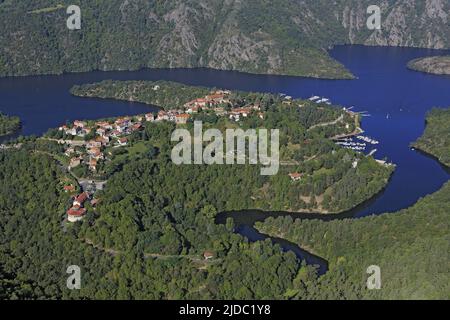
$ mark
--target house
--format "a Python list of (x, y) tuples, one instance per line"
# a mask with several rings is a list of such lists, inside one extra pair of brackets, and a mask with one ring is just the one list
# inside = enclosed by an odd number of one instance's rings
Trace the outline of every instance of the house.
[(72, 185), (66, 185), (65, 187), (64, 185), (64, 190), (67, 194), (67, 192), (71, 192), (75, 191), (75, 187)]
[(74, 206), (67, 211), (68, 221), (73, 223), (76, 222), (81, 221), (86, 214), (86, 209), (77, 205), (75, 206)]
[(92, 156), (93, 155), (99, 154), (101, 151), (99, 147), (90, 147), (92, 148), (88, 149), (87, 153)]
[(120, 125), (116, 125), (116, 131), (118, 131), (120, 133), (124, 133), (126, 132), (128, 127), (126, 125), (122, 124)]
[(126, 138), (122, 138), (118, 139), (118, 144), (121, 146), (126, 146), (128, 143), (128, 139)]
[(73, 124), (75, 125), (73, 126), (80, 128), (84, 128), (86, 126), (86, 122), (75, 120)]
[(203, 255), (205, 260), (210, 260), (214, 258), (214, 256), (215, 256), (213, 252), (209, 251), (205, 251)]
[(142, 124), (140, 123), (136, 123), (132, 125), (131, 130), (131, 131), (135, 132), (133, 131), (138, 131), (142, 129)]
[(230, 113), (229, 118), (231, 120), (233, 120), (237, 122), (240, 120), (240, 114), (236, 113), (232, 112), (234, 113)]
[(103, 136), (105, 137), (98, 137), (94, 140), (97, 142), (101, 143), (101, 146), (106, 146), (109, 142), (110, 140), (108, 136)]
[(297, 173), (289, 173), (289, 177), (290, 177), (292, 181), (300, 181), (302, 177), (302, 174), (295, 172)]
[(214, 94), (209, 95), (205, 97), (208, 102), (212, 104), (218, 104), (223, 103), (225, 102), (224, 95), (225, 94), (212, 93)]
[(74, 168), (80, 165), (81, 163), (81, 158), (76, 157), (71, 159), (69, 165), (69, 169)]
[(95, 158), (91, 158), (89, 162), (89, 169), (92, 171), (96, 171), (97, 169), (98, 160)]
[(96, 131), (97, 134), (101, 136), (104, 136), (105, 135), (107, 130), (103, 128), (98, 128)]
[(169, 116), (168, 113), (162, 110), (160, 112), (159, 110), (157, 117), (157, 121), (167, 121), (169, 120)]
[(79, 127), (74, 127), (71, 129), (66, 130), (66, 134), (74, 136), (77, 136), (78, 134), (81, 130), (80, 131)]
[(72, 155), (71, 154), (75, 153), (75, 149), (73, 148), (69, 148), (65, 151), (65, 155), (68, 156)]
[(189, 114), (198, 113), (200, 109), (201, 108), (197, 106), (193, 106), (191, 107), (187, 107), (187, 111), (185, 111)]
[(73, 205), (73, 207), (80, 206), (78, 207), (82, 207), (84, 204), (87, 199), (88, 201), (89, 196), (87, 192), (84, 192), (74, 198)]
[(190, 117), (190, 115), (186, 114), (179, 114), (175, 116), (175, 122), (178, 124), (186, 124)]
[(91, 159), (94, 159), (98, 161), (99, 160), (104, 159), (104, 156), (102, 152), (97, 148), (94, 148), (89, 151), (89, 155), (91, 156)]
[(238, 109), (232, 110), (234, 111), (232, 112), (243, 116), (244, 117), (248, 117), (248, 116), (252, 111), (251, 109), (247, 108), (242, 108)]
[(118, 137), (122, 135), (122, 133), (120, 131), (116, 130), (115, 130), (111, 132), (111, 136), (118, 138)]
[(111, 130), (113, 128), (111, 124), (107, 122), (103, 121), (99, 122), (97, 122), (96, 125), (101, 128), (105, 130)]
[(102, 142), (95, 140), (90, 140), (86, 145), (86, 146), (88, 149), (97, 148), (101, 148), (102, 144)]
[(203, 98), (201, 98), (193, 100), (190, 104), (197, 107), (206, 107), (208, 102), (207, 100)]

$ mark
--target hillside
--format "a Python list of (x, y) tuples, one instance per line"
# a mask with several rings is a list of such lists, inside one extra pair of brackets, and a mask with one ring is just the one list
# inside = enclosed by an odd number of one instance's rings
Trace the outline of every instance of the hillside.
[[(388, 214), (355, 220), (334, 221), (330, 222), (293, 220), (289, 218), (268, 219), (263, 223), (258, 224), (258, 229), (263, 233), (286, 239), (303, 247), (328, 260), (330, 271), (317, 282), (303, 282), (298, 289), (298, 294), (315, 286), (317, 297), (331, 299), (449, 299), (448, 248), (449, 250), (450, 182), (438, 192), (421, 200), (411, 208), (392, 214)], [(367, 276), (366, 269), (372, 265), (377, 265), (381, 268), (382, 290), (367, 290), (366, 285)]]
[[(448, 30), (450, 3), (445, 0), (393, 0), (373, 1), (339, 0), (334, 2), (311, 0), (242, 1), (232, 0), (177, 0), (171, 1), (119, 0), (81, 1), (82, 27), (80, 31), (69, 31), (66, 27), (67, 16), (64, 9), (73, 2), (66, 0), (36, 0), (31, 4), (25, 1), (2, 0), (0, 4), (0, 25), (3, 32), (0, 41), (0, 76), (56, 73), (98, 70), (131, 70), (147, 67), (157, 68), (202, 67), (258, 73), (297, 75), (324, 78), (351, 78), (352, 74), (327, 54), (326, 49), (336, 44), (350, 44), (412, 46), (432, 48), (448, 48), (450, 44), (450, 34)], [(374, 32), (366, 28), (366, 8), (372, 4), (379, 4), (383, 11), (383, 30)]]
[(19, 129), (21, 125), (20, 120), (18, 117), (12, 117), (5, 115), (0, 112), (0, 137), (4, 135), (10, 134)]
[(450, 167), (450, 109), (434, 109), (427, 115), (427, 126), (424, 135), (415, 142), (413, 146), (430, 154), (438, 158), (441, 162)]
[(416, 59), (408, 63), (408, 68), (417, 71), (440, 75), (450, 75), (450, 56), (434, 56), (436, 57), (431, 57)]

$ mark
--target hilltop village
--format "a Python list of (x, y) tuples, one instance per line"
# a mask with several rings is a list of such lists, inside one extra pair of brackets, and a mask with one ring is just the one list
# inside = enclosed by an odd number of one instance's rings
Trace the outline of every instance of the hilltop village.
[[(91, 171), (96, 172), (99, 161), (106, 161), (107, 157), (102, 150), (112, 147), (115, 148), (126, 146), (128, 142), (127, 136), (144, 129), (146, 123), (166, 121), (172, 122), (178, 125), (184, 125), (189, 121), (194, 119), (196, 114), (204, 112), (211, 112), (220, 117), (227, 117), (231, 120), (237, 122), (254, 114), (264, 120), (264, 112), (261, 112), (260, 106), (254, 104), (243, 107), (239, 107), (233, 106), (228, 98), (231, 93), (231, 91), (212, 91), (211, 94), (204, 97), (196, 99), (185, 104), (183, 109), (177, 109), (165, 111), (161, 109), (157, 114), (151, 113), (130, 117), (120, 117), (113, 121), (104, 121), (90, 122), (77, 120), (70, 124), (64, 125), (58, 128), (58, 131), (64, 134), (65, 139), (59, 139), (60, 142), (67, 143), (68, 147), (64, 153), (71, 158), (69, 167), (74, 168), (83, 163), (88, 164)], [(286, 102), (290, 102), (292, 97), (285, 97)]]
[[(181, 102), (189, 91), (182, 88), (173, 88), (185, 94), (176, 102), (174, 94), (168, 94), (166, 90), (173, 89), (172, 85), (166, 86), (153, 85), (143, 92), (149, 92), (153, 95), (166, 98), (165, 108), (154, 113), (93, 121), (73, 121), (53, 130), (46, 135), (45, 139), (55, 141), (64, 146), (64, 158), (67, 163), (67, 168), (81, 187), (80, 191), (72, 184), (64, 186), (64, 190), (74, 196), (71, 206), (67, 211), (67, 221), (74, 222), (82, 220), (88, 212), (87, 205), (94, 210), (100, 199), (95, 198), (95, 190), (101, 190), (109, 176), (104, 172), (106, 168), (128, 153), (134, 154), (146, 151), (149, 146), (139, 137), (146, 132), (146, 127), (153, 123), (170, 122), (177, 126), (183, 126), (197, 120), (212, 116), (227, 127), (247, 127), (249, 123), (262, 125), (266, 121), (273, 121), (275, 109), (284, 106), (284, 112), (298, 112), (303, 115), (297, 121), (304, 119), (310, 123), (298, 124), (307, 129), (303, 134), (298, 133), (288, 152), (295, 152), (295, 145), (307, 146), (309, 142), (300, 136), (313, 131), (322, 132), (328, 139), (340, 143), (338, 139), (355, 136), (363, 131), (359, 127), (359, 114), (344, 108), (331, 108), (328, 98), (313, 97), (308, 100), (296, 100), (286, 95), (270, 96), (268, 102), (263, 99), (227, 90), (215, 90), (190, 92), (189, 102)], [(299, 160), (290, 159), (282, 165), (291, 167), (282, 172), (294, 185), (301, 184), (297, 188), (305, 188), (302, 181), (306, 179), (308, 185), (313, 182), (311, 174), (300, 170)], [(350, 168), (356, 169), (364, 154), (353, 158)], [(306, 196), (302, 200), (315, 206), (315, 201)], [(319, 205), (325, 198), (318, 196)], [(305, 158), (314, 159), (314, 154)], [(315, 147), (308, 147), (314, 152)], [(128, 100), (133, 101), (132, 96)]]
[[(229, 98), (232, 92), (227, 90), (216, 90), (207, 95), (185, 103), (182, 109), (162, 110), (156, 113), (149, 113), (144, 115), (120, 117), (112, 121), (83, 121), (77, 120), (59, 127), (58, 134), (54, 134), (50, 137), (65, 145), (65, 156), (69, 158), (68, 169), (72, 170), (82, 165), (88, 166), (91, 177), (98, 173), (99, 164), (111, 161), (113, 154), (112, 150), (127, 146), (129, 142), (129, 136), (144, 129), (146, 124), (165, 121), (172, 122), (178, 125), (184, 125), (195, 119), (195, 115), (203, 113), (213, 113), (220, 117), (226, 117), (235, 123), (254, 115), (264, 120), (264, 113), (258, 105), (252, 104), (244, 107), (234, 106)], [(83, 191), (82, 193), (74, 195), (72, 207), (67, 210), (68, 221), (73, 222), (79, 221), (86, 215), (87, 211), (84, 205), (89, 200), (94, 208), (99, 201), (93, 198), (93, 192)], [(66, 192), (74, 192), (76, 188), (72, 185), (68, 185), (63, 187)], [(291, 104), (292, 97), (284, 97), (286, 104)], [(298, 177), (294, 177), (292, 181), (299, 181)], [(159, 86), (155, 86), (153, 90), (158, 90)]]

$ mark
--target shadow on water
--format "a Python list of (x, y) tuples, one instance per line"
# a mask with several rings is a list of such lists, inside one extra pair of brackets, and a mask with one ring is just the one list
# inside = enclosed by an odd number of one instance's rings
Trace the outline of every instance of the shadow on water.
[(428, 158), (438, 163), (444, 172), (445, 171), (449, 176), (450, 174), (450, 167), (447, 166), (440, 162), (440, 161), (437, 157), (422, 150), (415, 148), (414, 151), (422, 155), (423, 156)]

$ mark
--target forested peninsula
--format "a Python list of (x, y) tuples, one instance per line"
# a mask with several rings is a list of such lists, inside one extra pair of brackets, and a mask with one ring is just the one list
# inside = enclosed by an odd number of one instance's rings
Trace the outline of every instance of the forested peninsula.
[(448, 167), (450, 167), (450, 109), (444, 109), (434, 108), (427, 116), (426, 123), (427, 121), (426, 129), (424, 135), (413, 144), (414, 147), (436, 157), (441, 162)]

